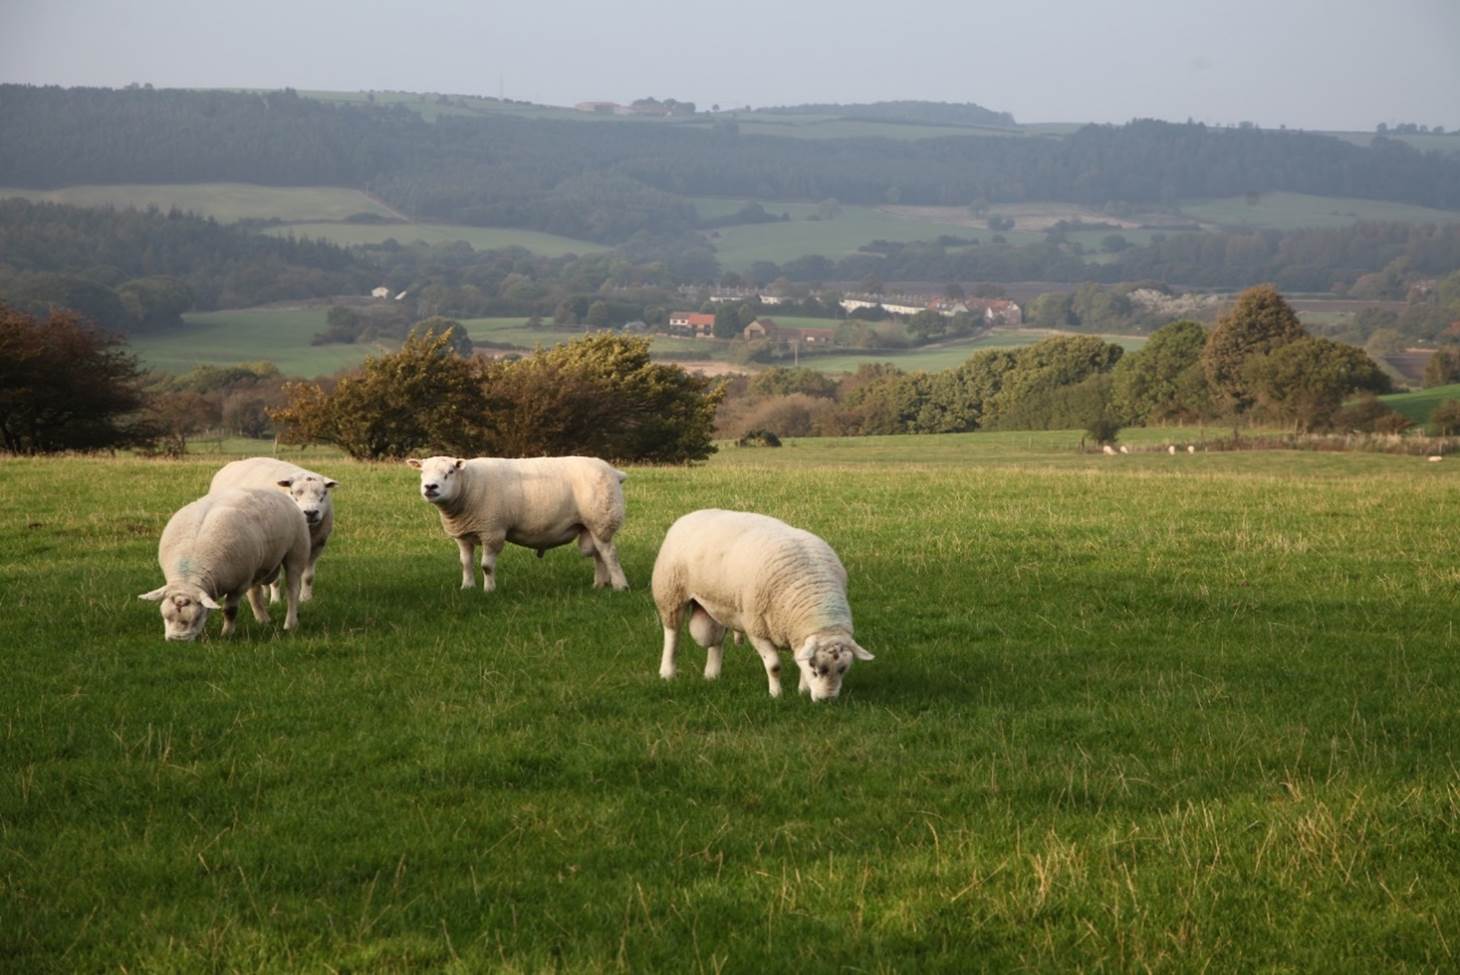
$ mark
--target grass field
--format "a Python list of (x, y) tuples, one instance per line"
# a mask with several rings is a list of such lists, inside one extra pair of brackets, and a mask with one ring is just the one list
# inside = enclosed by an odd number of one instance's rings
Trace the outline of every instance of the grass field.
[(366, 212), (388, 217), (395, 213), (362, 191), (341, 187), (282, 187), (237, 183), (199, 183), (195, 184), (155, 184), (80, 185), (51, 190), (0, 188), (0, 198), (18, 196), (33, 200), (87, 207), (144, 208), (155, 206), (165, 211), (174, 207), (227, 222), (246, 219), (300, 221), (341, 220), (355, 213)]
[(185, 372), (200, 364), (223, 365), (262, 360), (273, 361), (285, 375), (310, 377), (327, 374), (358, 364), (367, 355), (384, 347), (373, 344), (311, 346), (311, 337), (326, 327), (327, 306), (310, 306), (258, 308), (189, 313), (183, 316), (187, 327), (184, 331), (129, 337), (129, 347), (147, 367), (167, 372)]
[[(698, 469), (633, 469), (620, 548), (632, 592), (592, 592), (590, 566), (574, 553), (505, 553), (498, 593), (458, 592), (456, 554), (405, 467), (311, 460), (340, 480), (336, 534), (296, 636), (244, 619), (238, 639), (164, 645), (155, 607), (134, 597), (159, 584), (154, 545), (169, 512), (202, 491), (218, 461), (14, 460), (0, 461), (0, 644), (8, 648), (0, 708), (0, 967), (16, 972), (129, 971), (1301, 971), (1452, 970), (1460, 939), (1459, 646), (1453, 625), (1460, 547), (1451, 528), (1460, 472), (1404, 457), (1328, 454), (1078, 455), (1072, 433), (801, 441), (779, 450), (728, 450)], [(688, 646), (675, 682), (656, 677), (660, 635), (646, 586), (657, 541), (678, 513), (708, 505), (762, 509), (824, 534), (847, 563), (858, 637), (878, 658), (852, 669), (841, 701), (771, 700), (755, 655), (731, 646), (719, 683), (696, 676), (704, 654)]]
[(274, 235), (319, 238), (343, 245), (378, 244), (392, 238), (404, 244), (419, 240), (432, 244), (447, 242), (464, 241), (479, 250), (519, 247), (547, 257), (555, 257), (570, 253), (583, 255), (608, 250), (604, 245), (528, 230), (427, 223), (387, 224), (369, 224), (310, 222), (269, 228), (266, 232)]
[(1449, 211), (1375, 200), (1323, 197), (1291, 193), (1263, 193), (1255, 205), (1249, 205), (1243, 196), (1206, 201), (1188, 201), (1180, 204), (1181, 213), (1200, 221), (1220, 225), (1284, 230), (1314, 227), (1343, 227), (1362, 221), (1378, 221), (1439, 224), (1460, 222), (1460, 211)]
[(1451, 384), (1405, 393), (1399, 393), (1378, 397), (1381, 401), (1413, 420), (1420, 423), (1427, 422), (1431, 413), (1435, 407), (1448, 400), (1460, 400), (1460, 384)]

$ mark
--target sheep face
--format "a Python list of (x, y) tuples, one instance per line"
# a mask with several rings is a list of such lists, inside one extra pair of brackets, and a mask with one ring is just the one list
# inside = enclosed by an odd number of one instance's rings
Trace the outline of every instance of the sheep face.
[(413, 458), (406, 460), (407, 465), (421, 472), (421, 494), (424, 499), (439, 506), (450, 504), (460, 494), (462, 482), (461, 471), (465, 461), (457, 458), (438, 456), (422, 460)]
[(834, 699), (838, 696), (846, 673), (856, 659), (871, 660), (875, 657), (856, 643), (849, 635), (816, 635), (810, 636), (794, 656), (801, 672), (800, 690), (808, 693), (813, 701)]
[(139, 596), (144, 600), (159, 602), (164, 625), (165, 639), (169, 641), (192, 641), (202, 633), (210, 610), (221, 608), (219, 604), (199, 588), (189, 586), (169, 585)]
[(304, 515), (307, 523), (311, 529), (320, 524), (330, 506), (330, 491), (337, 486), (338, 482), (321, 478), (314, 475), (302, 475), (297, 477), (278, 481), (278, 485), (286, 490)]

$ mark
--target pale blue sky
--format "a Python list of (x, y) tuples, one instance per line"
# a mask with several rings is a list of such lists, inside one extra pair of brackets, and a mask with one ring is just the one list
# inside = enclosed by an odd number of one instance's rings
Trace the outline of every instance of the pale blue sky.
[(593, 99), (627, 100), (648, 95), (730, 105), (904, 99), (974, 101), (1026, 121), (1119, 121), (1146, 116), (1223, 123), (1250, 120), (1268, 127), (1370, 129), (1380, 120), (1460, 127), (1460, 0), (1017, 0), (996, 4), (966, 0), (808, 0), (752, 0), (712, 5), (654, 0), (524, 2), (280, 0), (222, 3), (197, 0), (0, 0), (0, 81), (113, 87), (136, 81), (162, 86), (387, 89), (493, 94), (557, 104)]

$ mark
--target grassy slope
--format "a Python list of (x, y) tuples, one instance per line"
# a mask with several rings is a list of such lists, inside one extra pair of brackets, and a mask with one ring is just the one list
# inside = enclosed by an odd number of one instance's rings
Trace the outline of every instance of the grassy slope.
[(1423, 389), (1414, 392), (1393, 394), (1379, 397), (1381, 401), (1413, 420), (1417, 422), (1427, 422), (1434, 408), (1447, 400), (1460, 399), (1460, 383)]
[[(262, 969), (619, 970), (1308, 970), (1447, 969), (1460, 932), (1455, 765), (1460, 756), (1460, 647), (1450, 625), (1460, 545), (1450, 528), (1460, 474), (1400, 457), (1292, 454), (1096, 457), (1071, 453), (1071, 433), (802, 442), (778, 451), (732, 450), (697, 470), (634, 469), (620, 548), (634, 591), (591, 592), (587, 563), (570, 553), (505, 553), (499, 593), (457, 592), (455, 553), (404, 467), (313, 461), (341, 480), (338, 529), (297, 636), (245, 620), (238, 640), (164, 646), (155, 610), (134, 597), (157, 584), (154, 544), (168, 512), (203, 489), (217, 461), (12, 460), (0, 466), (0, 643), (9, 648), (1, 704), (0, 955), (14, 971)], [(645, 587), (658, 538), (678, 513), (708, 504), (764, 509), (826, 535), (848, 565), (859, 637), (879, 658), (853, 668), (843, 701), (770, 700), (754, 655), (731, 646), (719, 684), (698, 679), (703, 653), (687, 646), (676, 682), (658, 680), (659, 631)]]
[(152, 184), (80, 185), (52, 190), (37, 190), (0, 188), (0, 197), (16, 196), (77, 206), (100, 206), (145, 208), (151, 206), (166, 210), (174, 207), (226, 222), (248, 219), (279, 219), (289, 221), (340, 220), (355, 213), (366, 212), (389, 217), (393, 212), (362, 191), (341, 187), (282, 187), (237, 183), (199, 183), (195, 184)]
[(480, 250), (514, 247), (521, 247), (534, 253), (552, 257), (568, 254), (589, 254), (609, 249), (603, 245), (530, 230), (427, 223), (391, 224), (366, 224), (310, 222), (271, 228), (265, 232), (276, 235), (320, 238), (342, 245), (375, 244), (391, 239), (406, 243), (419, 240), (432, 244), (446, 242), (465, 241)]
[(1267, 229), (1294, 229), (1310, 227), (1340, 227), (1363, 221), (1385, 221), (1415, 223), (1460, 223), (1460, 212), (1434, 209), (1397, 203), (1351, 198), (1333, 198), (1291, 193), (1267, 193), (1261, 195), (1258, 204), (1249, 205), (1242, 196), (1208, 201), (1189, 201), (1179, 205), (1182, 213), (1195, 219), (1216, 224)]
[[(1017, 330), (995, 329), (986, 335), (970, 341), (961, 341), (924, 349), (913, 349), (895, 353), (880, 352), (865, 354), (848, 353), (804, 358), (803, 363), (825, 372), (852, 372), (865, 363), (889, 362), (905, 370), (939, 371), (959, 366), (974, 352), (990, 349), (1023, 347), (1058, 333), (1040, 329), (1025, 329)], [(1101, 335), (1103, 339), (1120, 344), (1128, 350), (1139, 349), (1146, 341), (1145, 336)]]

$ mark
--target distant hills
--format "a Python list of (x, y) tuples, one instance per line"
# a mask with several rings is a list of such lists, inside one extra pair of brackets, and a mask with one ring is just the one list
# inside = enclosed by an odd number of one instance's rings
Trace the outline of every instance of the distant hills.
[(895, 122), (929, 125), (1014, 127), (1016, 123), (1011, 113), (994, 111), (974, 103), (952, 103), (928, 101), (903, 100), (866, 103), (823, 103), (764, 108), (756, 111), (784, 115), (830, 115), (856, 120)]

